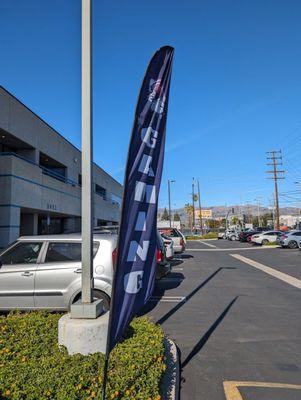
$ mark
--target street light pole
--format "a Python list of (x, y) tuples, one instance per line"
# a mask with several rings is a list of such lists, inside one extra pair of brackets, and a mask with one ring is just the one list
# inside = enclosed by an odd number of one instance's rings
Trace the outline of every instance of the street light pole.
[(170, 184), (175, 182), (175, 180), (169, 180), (168, 178), (168, 194), (169, 210), (169, 224), (171, 229), (171, 226), (171, 200), (171, 195)]
[(92, 254), (93, 230), (93, 203), (92, 199), (93, 193), (93, 166), (92, 115), (92, 4), (92, 0), (82, 0), (82, 303), (91, 303), (93, 299), (92, 297), (93, 281)]
[(192, 230), (196, 229), (195, 228), (195, 201), (194, 186), (195, 186), (194, 182), (194, 178), (193, 177), (192, 190), (192, 200), (193, 216), (192, 220), (193, 222), (193, 226)]

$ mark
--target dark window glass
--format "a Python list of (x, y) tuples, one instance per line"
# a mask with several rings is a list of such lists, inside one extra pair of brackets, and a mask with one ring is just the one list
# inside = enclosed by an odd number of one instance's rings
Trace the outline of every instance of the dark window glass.
[[(72, 261), (81, 262), (81, 243), (63, 242), (50, 242), (48, 248), (46, 256), (45, 262), (65, 262)], [(93, 246), (93, 257), (95, 256), (98, 248), (98, 243), (94, 241)]]
[(19, 242), (12, 248), (6, 252), (1, 256), (1, 261), (3, 265), (8, 264), (31, 264), (36, 263), (40, 250), (42, 246), (42, 242)]
[(301, 236), (301, 232), (296, 232), (292, 234), (295, 236)]
[(107, 199), (106, 189), (97, 184), (95, 184), (95, 192), (99, 195), (105, 200)]

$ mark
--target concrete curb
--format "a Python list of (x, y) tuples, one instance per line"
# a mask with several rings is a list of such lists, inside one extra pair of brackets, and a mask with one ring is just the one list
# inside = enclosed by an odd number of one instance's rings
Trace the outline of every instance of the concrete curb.
[(176, 344), (169, 338), (165, 337), (164, 341), (166, 362), (166, 370), (161, 381), (160, 388), (161, 396), (162, 400), (178, 400), (180, 391), (180, 366), (178, 350)]

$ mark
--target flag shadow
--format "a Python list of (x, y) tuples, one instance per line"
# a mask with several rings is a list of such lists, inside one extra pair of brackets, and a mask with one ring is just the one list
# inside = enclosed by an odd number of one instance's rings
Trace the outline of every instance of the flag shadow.
[(240, 296), (236, 296), (228, 305), (215, 321), (201, 338), (194, 347), (181, 364), (182, 371), (197, 353), (198, 354), (202, 349), (209, 339), (210, 337), (220, 324), (228, 313), (238, 298)]
[(170, 272), (169, 274), (155, 282), (155, 287), (153, 292), (151, 301), (148, 301), (138, 314), (139, 317), (148, 313), (154, 309), (160, 301), (164, 295), (166, 291), (174, 289), (180, 285), (185, 278), (184, 274), (177, 272)]
[(186, 297), (185, 302), (178, 303), (178, 304), (157, 321), (158, 324), (162, 324), (182, 307), (200, 290), (218, 274), (221, 270), (226, 269), (237, 269), (234, 267), (220, 267), (206, 279), (200, 284), (187, 296)]

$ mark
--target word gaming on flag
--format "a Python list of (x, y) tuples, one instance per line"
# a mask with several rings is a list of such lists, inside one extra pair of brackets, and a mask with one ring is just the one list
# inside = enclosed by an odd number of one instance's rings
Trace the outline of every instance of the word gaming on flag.
[(174, 49), (168, 45), (159, 49), (152, 58), (145, 73), (138, 99), (128, 153), (124, 183), (124, 190), (116, 262), (111, 300), (103, 385), (103, 400), (105, 396), (109, 353), (116, 344), (122, 337), (131, 320), (147, 302), (153, 291), (156, 271), (157, 229), (156, 222), (157, 218), (158, 198), (163, 167), (167, 113)]

